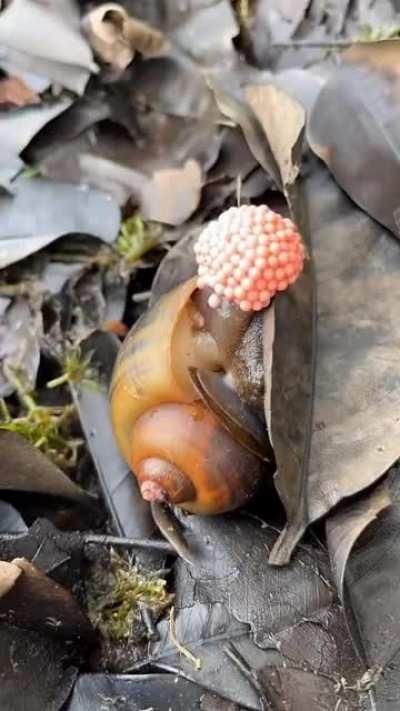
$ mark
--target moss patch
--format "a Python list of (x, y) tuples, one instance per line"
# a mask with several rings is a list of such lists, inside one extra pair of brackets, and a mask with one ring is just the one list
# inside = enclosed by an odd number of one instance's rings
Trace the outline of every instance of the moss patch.
[(110, 555), (110, 563), (108, 568), (94, 566), (86, 584), (88, 613), (93, 626), (100, 631), (104, 638), (116, 642), (145, 636), (145, 629), (141, 622), (141, 609), (146, 608), (152, 610), (156, 618), (164, 610), (172, 605), (174, 596), (166, 591), (166, 581), (155, 573), (140, 570), (132, 562), (112, 551)]

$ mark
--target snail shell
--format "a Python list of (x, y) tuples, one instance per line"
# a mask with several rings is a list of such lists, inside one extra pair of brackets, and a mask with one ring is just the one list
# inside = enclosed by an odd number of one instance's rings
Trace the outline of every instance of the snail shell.
[(233, 436), (225, 422), (220, 421), (200, 398), (193, 373), (198, 370), (219, 371), (225, 366), (224, 355), (219, 349), (216, 340), (205, 327), (205, 321), (194, 298), (198, 280), (194, 278), (177, 287), (163, 297), (138, 321), (125, 339), (116, 363), (111, 388), (111, 411), (114, 428), (121, 451), (138, 478), (143, 497), (149, 500), (166, 500), (192, 512), (207, 514), (221, 513), (243, 505), (252, 497), (260, 479), (263, 468), (262, 460)]

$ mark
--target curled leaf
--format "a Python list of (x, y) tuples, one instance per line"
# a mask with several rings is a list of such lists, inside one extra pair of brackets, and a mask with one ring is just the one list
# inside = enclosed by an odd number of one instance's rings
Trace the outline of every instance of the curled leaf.
[(124, 70), (134, 57), (137, 51), (147, 57), (156, 55), (168, 45), (163, 34), (146, 23), (130, 16), (121, 5), (114, 3), (105, 3), (90, 11), (83, 19), (82, 26), (94, 51), (105, 62), (118, 70)]
[(293, 184), (299, 173), (300, 168), (299, 163), (301, 146), (303, 138), (305, 121), (305, 113), (303, 107), (286, 93), (272, 85), (267, 86), (250, 86), (246, 88), (245, 93), (248, 102), (262, 126), (267, 137), (280, 171), (282, 185), (287, 186)]

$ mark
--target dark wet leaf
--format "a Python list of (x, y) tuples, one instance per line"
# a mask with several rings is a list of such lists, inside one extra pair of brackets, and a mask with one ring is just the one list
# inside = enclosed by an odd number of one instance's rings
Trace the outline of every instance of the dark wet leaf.
[(239, 30), (231, 3), (227, 0), (219, 0), (211, 3), (197, 3), (197, 8), (193, 7), (189, 18), (174, 31), (172, 35), (173, 40), (190, 56), (197, 61), (208, 66), (220, 66), (234, 65), (238, 60), (233, 44), (233, 40), (238, 34)]
[[(83, 93), (91, 72), (97, 72), (97, 67), (93, 61), (89, 45), (79, 31), (79, 17), (75, 3), (70, 0), (64, 1), (65, 8), (56, 3), (45, 5), (28, 0), (14, 0), (0, 15), (0, 42), (5, 49), (0, 63), (3, 69), (16, 73), (27, 71), (45, 77), (79, 94)], [(47, 41), (43, 43), (44, 36)]]
[(94, 503), (92, 497), (75, 484), (72, 480), (26, 439), (18, 434), (0, 429), (0, 490), (5, 491), (24, 492), (61, 498), (88, 507), (93, 507)]
[(171, 56), (150, 59), (141, 63), (133, 62), (130, 78), (134, 92), (133, 96), (143, 104), (160, 113), (179, 117), (196, 118), (204, 117), (209, 111), (210, 116), (217, 117), (212, 94), (205, 81), (204, 76), (199, 67), (187, 57), (178, 53), (171, 53)]
[(24, 630), (9, 626), (1, 625), (0, 638), (0, 673), (2, 682), (0, 686), (0, 705), (2, 709), (9, 711), (26, 711), (28, 702), (30, 711), (59, 711), (68, 698), (77, 675), (77, 669), (70, 660), (70, 653), (64, 644), (32, 631)]
[(399, 639), (400, 631), (400, 557), (399, 553), (400, 527), (400, 496), (398, 467), (394, 467), (384, 484), (366, 494), (356, 504), (343, 506), (327, 519), (327, 540), (335, 578), (356, 648), (370, 671), (363, 682), (371, 687), (369, 693), (373, 707), (393, 711), (398, 708), (400, 697), (398, 680), (400, 653)]
[(67, 711), (98, 711), (103, 708), (108, 709), (111, 698), (119, 711), (149, 711), (154, 708), (158, 711), (182, 711), (199, 711), (201, 699), (204, 693), (202, 687), (174, 675), (164, 674), (125, 675), (83, 674), (79, 678), (75, 686), (71, 701), (67, 707)]
[(210, 2), (206, 0), (189, 0), (184, 3), (172, 3), (167, 0), (151, 0), (144, 4), (139, 0), (128, 0), (128, 7), (132, 14), (159, 28), (170, 37), (177, 46), (205, 66), (224, 65), (234, 63), (237, 58), (231, 41), (238, 33), (238, 27), (229, 0), (217, 0)]
[(59, 583), (71, 588), (80, 580), (80, 566), (82, 562), (82, 553), (84, 544), (79, 533), (69, 533), (61, 532), (52, 525), (47, 519), (37, 519), (27, 532), (22, 532), (18, 535), (0, 535), (0, 560), (11, 561), (15, 558), (25, 558), (32, 561), (44, 573), (53, 575)]
[(193, 250), (193, 246), (203, 227), (194, 227), (188, 229), (187, 234), (181, 238), (167, 254), (162, 261), (155, 275), (152, 285), (152, 294), (149, 305), (150, 309), (157, 299), (188, 279), (194, 276), (197, 270), (197, 264), (195, 255)]
[[(60, 298), (63, 304), (63, 316), (61, 325), (64, 333), (72, 340), (77, 343), (90, 335), (94, 330), (105, 328), (107, 323), (111, 321), (121, 321), (125, 309), (127, 285), (126, 280), (119, 272), (118, 267), (114, 268), (91, 263), (89, 259), (87, 264), (82, 267), (64, 284)], [(110, 251), (109, 256), (111, 260), (115, 255)]]
[[(314, 152), (325, 161), (338, 183), (360, 207), (399, 237), (400, 208), (397, 188), (400, 177), (400, 132), (397, 112), (400, 83), (397, 70), (400, 59), (400, 45), (396, 40), (354, 45), (343, 57), (343, 65), (326, 84), (320, 93), (311, 115), (308, 131), (308, 138)], [(340, 111), (333, 111), (331, 106), (340, 106)]]
[(25, 533), (28, 529), (22, 517), (15, 507), (5, 501), (0, 500), (0, 535), (3, 533)]
[[(301, 546), (290, 566), (281, 569), (268, 566), (268, 555), (276, 539), (276, 532), (258, 521), (242, 516), (204, 517), (191, 516), (184, 519), (184, 531), (194, 553), (194, 560), (190, 566), (178, 559), (175, 569), (177, 595), (176, 606), (176, 637), (201, 663), (201, 669), (195, 669), (192, 662), (178, 653), (171, 639), (168, 620), (158, 624), (162, 640), (152, 646), (150, 658), (161, 668), (177, 672), (234, 702), (252, 709), (260, 709), (260, 688), (267, 699), (271, 695), (273, 675), (303, 673), (304, 694), (302, 704), (307, 699), (311, 709), (317, 683), (324, 691), (327, 709), (334, 710), (339, 698), (351, 709), (357, 709), (355, 695), (334, 684), (343, 676), (350, 685), (361, 675), (362, 670), (353, 653), (344, 622), (329, 576), (329, 564), (326, 554), (316, 548)], [(250, 680), (236, 662), (239, 654), (248, 668)], [(305, 706), (292, 706), (300, 711)], [(323, 683), (326, 675), (330, 683)]]
[(86, 233), (110, 242), (117, 237), (120, 221), (120, 211), (110, 196), (95, 190), (66, 183), (59, 183), (42, 179), (19, 178), (15, 183), (15, 197), (4, 196), (0, 198), (0, 268), (7, 266), (41, 249), (63, 235), (70, 233)]
[[(299, 463), (306, 471), (302, 501), (306, 504), (304, 524), (320, 518), (341, 500), (360, 492), (379, 479), (400, 455), (399, 440), (400, 420), (398, 416), (400, 395), (398, 377), (400, 335), (397, 314), (398, 273), (400, 266), (400, 251), (398, 243), (393, 237), (352, 203), (336, 185), (325, 170), (316, 166), (313, 175), (307, 182), (306, 188), (318, 291), (317, 350), (313, 412), (309, 413), (308, 464), (300, 458)], [(296, 410), (296, 399), (289, 399), (281, 430), (294, 443), (304, 410)], [(292, 500), (299, 483), (295, 475), (292, 480), (286, 479), (283, 492), (288, 501)], [(289, 384), (304, 378), (297, 361), (293, 361)], [(281, 357), (288, 363), (291, 346), (289, 342)], [(302, 337), (308, 338), (309, 332), (305, 330)]]
[[(122, 128), (102, 124), (85, 132), (73, 140), (63, 141), (53, 134), (47, 142), (48, 130), (43, 135), (44, 145), (37, 149), (33, 146), (32, 153), (36, 156), (43, 174), (56, 179), (85, 182), (114, 196), (118, 203), (122, 205), (133, 195), (138, 202), (142, 201), (145, 208), (160, 179), (156, 174), (160, 171), (180, 169), (185, 177), (185, 165), (189, 161), (197, 161), (202, 171), (207, 171), (217, 159), (220, 146), (219, 130), (208, 114), (203, 119), (168, 116), (152, 112), (146, 115), (146, 122), (137, 123), (136, 131), (140, 133), (140, 138), (133, 142)], [(130, 105), (129, 114), (136, 117), (135, 109)], [(186, 166), (190, 178), (193, 171)], [(180, 188), (184, 196), (186, 186)], [(156, 210), (150, 205), (147, 209)]]
[[(71, 592), (40, 571), (35, 565), (24, 558), (15, 558), (10, 562), (0, 561), (0, 616), (3, 623), (13, 624), (18, 627), (28, 630), (34, 630), (54, 637), (78, 641), (79, 639), (94, 640), (94, 632), (87, 616)], [(11, 585), (2, 586), (2, 581), (7, 582), (13, 575)]]
[(86, 439), (98, 476), (104, 499), (111, 516), (116, 533), (130, 537), (148, 537), (154, 532), (154, 525), (149, 506), (141, 497), (134, 476), (119, 452), (110, 420), (108, 396), (108, 388), (114, 363), (119, 347), (118, 339), (112, 334), (104, 332), (95, 332), (93, 336), (86, 340), (83, 348), (94, 353), (92, 362), (99, 367), (101, 378), (101, 387), (93, 388), (86, 386), (72, 386), (72, 392)]
[[(273, 347), (270, 328), (264, 328), (264, 365), (268, 365), (264, 374), (266, 386), (265, 411), (277, 465), (276, 486), (287, 513), (288, 523), (278, 540), (270, 558), (270, 563), (279, 564), (287, 562), (294, 547), (304, 531), (308, 521), (306, 491), (309, 452), (310, 424), (312, 416), (315, 361), (315, 289), (310, 239), (304, 197), (296, 180), (299, 174), (305, 115), (300, 104), (275, 86), (248, 86), (245, 91), (246, 97), (262, 127), (279, 172), (279, 180), (288, 202), (292, 218), (297, 224), (309, 249), (309, 257), (302, 275), (292, 287), (277, 298), (275, 304)], [(273, 349), (272, 362), (268, 355), (272, 345)], [(292, 423), (288, 427), (288, 415), (289, 409)], [(264, 326), (270, 323), (267, 313)]]
[(14, 300), (0, 317), (0, 397), (5, 397), (15, 392), (15, 376), (23, 385), (27, 391), (34, 390), (40, 359), (40, 340), (42, 333), (42, 318), (39, 308), (31, 303), (25, 298), (21, 296), (14, 299)]

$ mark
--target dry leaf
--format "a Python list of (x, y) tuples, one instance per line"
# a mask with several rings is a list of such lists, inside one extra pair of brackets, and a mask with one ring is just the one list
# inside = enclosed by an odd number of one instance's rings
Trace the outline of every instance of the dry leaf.
[(105, 3), (88, 13), (82, 22), (82, 26), (94, 51), (105, 62), (118, 70), (124, 70), (133, 59), (137, 51), (147, 57), (156, 55), (161, 50), (166, 48), (167, 43), (163, 34), (146, 23), (130, 17), (124, 8), (114, 3)]
[(30, 629), (53, 634), (70, 639), (78, 637), (91, 637), (93, 632), (90, 622), (71, 592), (46, 575), (28, 560), (24, 558), (16, 558), (10, 562), (0, 561), (0, 615), (12, 624), (25, 629)]
[(357, 44), (343, 55), (341, 68), (332, 75), (321, 91), (310, 117), (308, 128), (308, 138), (311, 148), (326, 164), (337, 182), (357, 204), (372, 217), (393, 232), (396, 237), (400, 237), (398, 186), (400, 175), (400, 135), (398, 115), (400, 84), (400, 45), (398, 40)]
[(0, 599), (7, 594), (14, 586), (22, 571), (18, 566), (13, 563), (6, 562), (4, 561), (0, 561)]
[(145, 218), (171, 225), (179, 225), (186, 221), (199, 204), (202, 182), (201, 170), (196, 160), (188, 160), (182, 168), (172, 168), (156, 171), (153, 176), (143, 188), (141, 196), (141, 212)]
[(0, 81), (0, 106), (21, 107), (28, 105), (40, 103), (40, 99), (37, 94), (28, 87), (22, 80), (17, 77), (10, 77)]
[(281, 172), (283, 186), (293, 183), (297, 177), (300, 169), (296, 154), (302, 141), (304, 129), (305, 115), (303, 107), (284, 92), (272, 85), (266, 86), (248, 86), (245, 92), (246, 98), (263, 128), (268, 139), (273, 153)]

